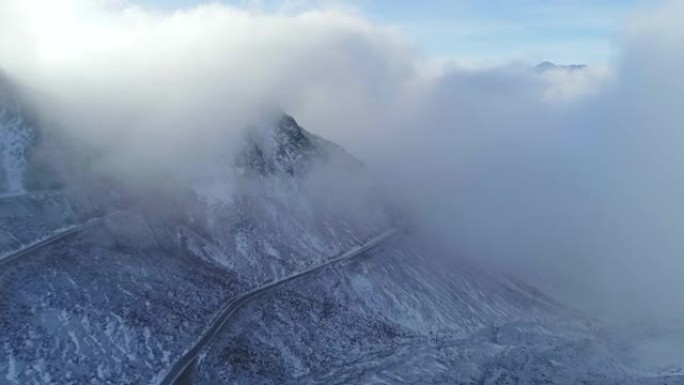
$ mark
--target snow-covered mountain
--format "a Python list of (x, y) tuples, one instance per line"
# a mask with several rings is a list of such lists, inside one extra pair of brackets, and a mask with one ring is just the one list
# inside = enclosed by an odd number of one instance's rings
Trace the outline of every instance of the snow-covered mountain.
[(25, 114), (8, 81), (0, 77), (0, 153), (1, 157), (0, 178), (0, 193), (9, 194), (22, 192), (25, 188), (25, 179), (31, 147), (35, 137), (34, 131), (25, 118)]
[(203, 349), (192, 374), (175, 383), (217, 384), (228, 383), (283, 384), (326, 383), (577, 384), (684, 384), (680, 377), (630, 369), (614, 357), (587, 320), (523, 283), (491, 273), (455, 256), (409, 224), (399, 209), (387, 202), (368, 169), (341, 148), (304, 130), (287, 114), (246, 131), (240, 152), (225, 164), (226, 173), (194, 179), (186, 185), (134, 193), (113, 183), (89, 184), (87, 189), (61, 186), (48, 190), (31, 189), (28, 179), (53, 178), (48, 167), (31, 167), (38, 162), (31, 154), (45, 134), (16, 99), (0, 99), (3, 156), (12, 158), (3, 164), (3, 196), (0, 200), (0, 294), (0, 384), (153, 384), (165, 382), (175, 363), (191, 350), (225, 305), (254, 289), (310, 269), (356, 249), (379, 234), (395, 228), (397, 235), (356, 259), (337, 263), (268, 291), (239, 309)]
[(557, 70), (566, 71), (579, 71), (583, 70), (587, 68), (587, 66), (583, 64), (557, 64), (547, 61), (543, 61), (534, 67), (536, 71), (541, 72), (553, 71)]

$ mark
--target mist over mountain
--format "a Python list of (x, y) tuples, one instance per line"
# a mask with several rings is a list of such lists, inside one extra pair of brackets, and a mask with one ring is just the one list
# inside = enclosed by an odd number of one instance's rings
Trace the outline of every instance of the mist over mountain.
[(661, 384), (684, 383), (683, 315), (679, 300), (682, 266), (682, 137), (684, 85), (678, 64), (683, 58), (682, 4), (669, 1), (632, 19), (609, 66), (517, 63), (474, 68), (433, 60), (391, 26), (377, 24), (341, 7), (292, 12), (260, 12), (212, 3), (169, 13), (124, 2), (2, 1), (0, 20), (0, 38), (0, 347), (0, 384), (49, 383), (201, 384), (252, 383)]
[[(396, 381), (429, 383), (538, 382), (551, 377), (557, 383), (620, 381), (624, 383), (663, 383), (677, 378), (675, 371), (640, 374), (612, 356), (611, 345), (598, 336), (590, 320), (514, 278), (486, 271), (437, 243), (373, 182), (372, 172), (338, 146), (303, 130), (291, 116), (283, 115), (269, 123), (248, 129), (234, 157), (228, 158), (219, 172), (140, 189), (107, 176), (67, 188), (11, 191), (2, 198), (4, 240), (1, 279), (5, 295), (1, 308), (5, 359), (0, 364), (6, 383), (306, 383)], [(246, 304), (206, 345), (196, 345), (226, 304), (280, 280), (287, 283)], [(337, 258), (389, 231), (399, 231), (357, 258), (335, 262)], [(27, 165), (5, 174), (29, 176), (32, 142), (24, 150), (12, 154), (24, 160), (5, 165)], [(202, 358), (174, 377), (175, 369), (194, 345), (202, 348)], [(37, 133), (42, 127), (15, 124), (12, 128)], [(307, 272), (332, 261), (328, 267), (309, 276)]]

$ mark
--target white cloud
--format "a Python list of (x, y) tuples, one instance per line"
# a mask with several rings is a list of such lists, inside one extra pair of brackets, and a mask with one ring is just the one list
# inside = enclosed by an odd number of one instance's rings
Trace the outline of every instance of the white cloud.
[(172, 153), (183, 159), (196, 158), (197, 148), (232, 140), (231, 136), (250, 123), (265, 109), (305, 106), (322, 110), (336, 108), (352, 113), (354, 108), (368, 108), (364, 101), (390, 99), (397, 80), (412, 70), (408, 50), (391, 32), (372, 25), (357, 17), (337, 11), (313, 11), (296, 14), (263, 14), (215, 4), (169, 13), (148, 10), (132, 6), (77, 0), (45, 1), (4, 1), (0, 6), (0, 35), (17, 37), (0, 43), (0, 63), (11, 74), (41, 91), (53, 105), (49, 110), (63, 126), (95, 143), (125, 147), (127, 159), (159, 157), (146, 165), (161, 166)]
[(626, 38), (619, 63), (612, 71), (570, 72), (558, 71), (542, 75), (521, 64), (468, 70), (450, 63), (436, 65), (389, 28), (370, 23), (358, 15), (336, 10), (271, 13), (241, 10), (216, 3), (169, 14), (121, 4), (73, 0), (0, 2), (0, 36), (13, 36), (0, 40), (0, 67), (44, 93), (43, 102), (51, 116), (73, 134), (109, 148), (116, 168), (139, 172), (188, 167), (192, 173), (204, 154), (212, 154), (233, 141), (235, 133), (258, 117), (263, 110), (278, 106), (295, 115), (305, 127), (338, 141), (371, 163), (416, 209), (427, 227), (453, 241), (459, 254), (486, 260), (538, 280), (548, 281), (578, 299), (625, 313), (638, 299), (639, 308), (663, 314), (673, 311), (682, 286), (676, 273), (682, 269), (684, 206), (678, 200), (684, 193), (682, 143), (684, 84), (681, 74), (683, 31), (678, 22), (684, 10), (674, 2)]

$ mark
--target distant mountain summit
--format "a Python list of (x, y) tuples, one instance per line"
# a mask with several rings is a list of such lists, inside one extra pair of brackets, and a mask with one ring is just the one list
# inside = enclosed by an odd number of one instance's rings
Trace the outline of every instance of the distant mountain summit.
[(561, 65), (548, 61), (544, 61), (533, 67), (539, 72), (544, 72), (554, 70), (561, 70), (574, 71), (583, 70), (588, 67), (583, 64), (575, 64)]

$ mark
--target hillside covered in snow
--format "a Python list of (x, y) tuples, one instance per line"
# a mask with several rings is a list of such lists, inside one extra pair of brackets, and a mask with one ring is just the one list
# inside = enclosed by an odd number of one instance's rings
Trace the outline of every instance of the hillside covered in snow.
[[(5, 80), (0, 87), (0, 384), (337, 384), (360, 383), (483, 384), (684, 384), (682, 372), (637, 370), (618, 359), (592, 321), (520, 281), (484, 269), (455, 255), (411, 223), (411, 219), (374, 180), (372, 171), (337, 145), (302, 129), (294, 118), (284, 114), (246, 129), (236, 152), (215, 167), (218, 172), (184, 178), (172, 184), (135, 188), (112, 177), (99, 178), (90, 166), (98, 153), (65, 145)], [(223, 309), (236, 301), (243, 301), (210, 338), (202, 339)], [(199, 354), (180, 378), (169, 378), (175, 367), (194, 348)], [(394, 235), (366, 250), (362, 247), (389, 230)], [(246, 295), (263, 287), (269, 288), (253, 298)], [(270, 290), (269, 285), (288, 279)]]

